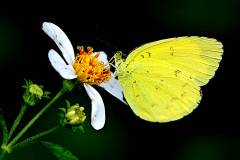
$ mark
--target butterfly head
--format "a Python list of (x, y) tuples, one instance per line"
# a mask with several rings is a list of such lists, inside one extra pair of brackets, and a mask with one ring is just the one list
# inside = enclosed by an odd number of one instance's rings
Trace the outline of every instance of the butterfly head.
[(117, 51), (114, 56), (115, 63), (115, 67), (118, 68), (123, 61), (124, 61), (122, 57), (122, 52), (121, 51)]
[(123, 64), (126, 64), (124, 63), (125, 59), (121, 58), (123, 57), (123, 53), (121, 51), (117, 51), (114, 56), (115, 66), (115, 70), (116, 68), (114, 75), (117, 76), (121, 75), (122, 69), (124, 66)]

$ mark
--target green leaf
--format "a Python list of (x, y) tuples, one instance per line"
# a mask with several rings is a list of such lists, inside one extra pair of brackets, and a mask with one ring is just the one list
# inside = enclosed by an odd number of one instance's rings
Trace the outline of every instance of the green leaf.
[(2, 128), (3, 134), (3, 142), (2, 140), (3, 144), (6, 144), (8, 139), (8, 131), (6, 123), (2, 112), (2, 110), (0, 107), (0, 124)]
[(66, 113), (66, 109), (64, 108), (58, 108), (59, 111), (62, 111), (60, 112), (65, 114)]
[(77, 128), (83, 133), (85, 133), (85, 129), (84, 129), (83, 125), (81, 125)]
[(38, 85), (39, 87), (43, 89), (45, 87), (42, 85)]
[(67, 107), (68, 108), (72, 107), (71, 106), (70, 102), (67, 100), (65, 100)]
[(41, 144), (51, 151), (56, 157), (59, 160), (80, 160), (75, 156), (69, 151), (62, 147), (61, 145), (52, 143), (51, 142), (41, 141)]
[(43, 98), (50, 99), (50, 96), (48, 96), (52, 93), (48, 91), (44, 91)]

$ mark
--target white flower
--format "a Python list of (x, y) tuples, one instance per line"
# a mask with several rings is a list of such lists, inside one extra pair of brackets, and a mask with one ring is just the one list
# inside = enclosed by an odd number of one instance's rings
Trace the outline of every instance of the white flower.
[[(80, 49), (80, 54), (75, 57), (74, 50), (70, 41), (66, 35), (59, 27), (52, 23), (44, 22), (42, 26), (43, 31), (55, 42), (61, 51), (64, 59), (53, 49), (49, 50), (48, 56), (52, 66), (63, 78), (68, 80), (77, 78), (84, 83), (84, 88), (86, 89), (87, 93), (90, 98), (92, 102), (91, 123), (94, 129), (99, 130), (104, 126), (105, 122), (105, 109), (103, 101), (100, 95), (97, 90), (92, 87), (91, 84), (96, 84), (102, 87), (107, 91), (120, 100), (125, 103), (123, 99), (122, 89), (119, 84), (118, 80), (114, 78), (113, 73), (110, 73), (110, 68), (108, 63), (107, 56), (104, 52), (98, 52), (92, 53), (91, 47), (87, 53)], [(92, 62), (96, 62), (99, 67), (95, 69), (91, 66), (87, 68), (90, 63), (86, 63), (90, 58)], [(106, 72), (103, 74), (99, 74), (99, 70), (103, 71)], [(89, 72), (95, 76), (89, 76), (88, 72)], [(86, 68), (89, 69), (86, 73)], [(105, 82), (104, 79), (109, 80)], [(82, 51), (85, 54), (81, 54)], [(84, 58), (84, 64), (82, 61)]]

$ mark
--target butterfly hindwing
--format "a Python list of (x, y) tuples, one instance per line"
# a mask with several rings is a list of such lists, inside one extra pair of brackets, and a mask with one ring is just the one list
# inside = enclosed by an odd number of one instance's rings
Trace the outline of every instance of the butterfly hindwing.
[[(148, 121), (157, 122), (166, 122), (175, 120), (179, 119), (185, 115), (189, 114), (192, 110), (196, 108), (201, 98), (200, 87), (191, 82), (183, 78), (176, 77), (174, 72), (174, 68), (167, 64), (167, 62), (154, 60), (146, 59), (144, 63), (138, 63), (133, 66), (128, 68), (128, 76), (119, 79), (122, 86), (125, 97), (130, 106), (136, 115)], [(164, 71), (160, 73), (156, 72), (157, 68), (163, 69)]]

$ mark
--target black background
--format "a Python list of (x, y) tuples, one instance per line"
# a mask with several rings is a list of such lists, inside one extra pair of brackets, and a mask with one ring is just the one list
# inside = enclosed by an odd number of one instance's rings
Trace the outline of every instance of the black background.
[[(133, 114), (130, 108), (118, 101), (103, 90), (98, 88), (105, 102), (107, 117), (106, 126), (100, 131), (89, 130), (89, 135), (96, 131), (101, 135), (112, 133), (116, 128), (121, 138), (111, 143), (119, 147), (111, 154), (111, 150), (100, 156), (93, 156), (95, 152), (91, 152), (91, 147), (83, 154), (74, 152), (82, 159), (116, 159), (146, 156), (150, 159), (177, 159), (181, 160), (196, 159), (227, 159), (240, 158), (238, 152), (240, 148), (238, 100), (239, 92), (238, 76), (239, 72), (239, 32), (238, 5), (234, 0), (228, 1), (221, 1), (174, 1), (162, 2), (154, 1), (130, 3), (115, 2), (107, 3), (98, 2), (86, 3), (81, 2), (64, 5), (60, 7), (47, 5), (38, 11), (33, 8), (12, 15), (2, 14), (0, 21), (0, 42), (1, 54), (0, 75), (1, 93), (0, 104), (4, 111), (7, 120), (10, 125), (19, 110), (21, 100), (23, 79), (28, 78), (40, 84), (44, 84), (46, 88), (54, 93), (60, 88), (62, 79), (52, 68), (47, 57), (48, 50), (52, 48), (57, 49), (55, 45), (45, 34), (41, 29), (42, 22), (47, 21), (55, 23), (65, 31), (75, 48), (77, 45), (92, 46), (96, 50), (104, 50), (111, 57), (118, 49), (126, 54), (139, 45), (156, 40), (181, 36), (205, 36), (215, 38), (224, 44), (224, 55), (216, 75), (203, 89), (203, 98), (198, 108), (191, 114), (178, 121), (160, 124), (143, 121)], [(50, 153), (33, 148), (35, 155)], [(20, 160), (24, 157), (20, 152), (11, 157)], [(31, 117), (37, 111), (27, 112), (25, 121)], [(108, 143), (103, 141), (103, 144), (95, 143), (101, 148)], [(88, 97), (82, 90), (83, 97)], [(90, 139), (84, 143), (92, 143)], [(125, 141), (120, 146), (119, 141)], [(34, 128), (29, 132), (35, 133)], [(119, 129), (116, 125), (122, 125)], [(95, 139), (99, 138), (97, 133)], [(55, 141), (60, 142), (61, 138)]]

